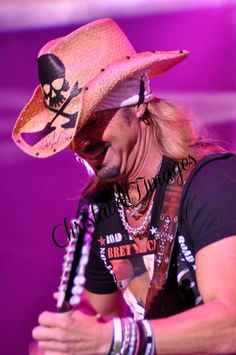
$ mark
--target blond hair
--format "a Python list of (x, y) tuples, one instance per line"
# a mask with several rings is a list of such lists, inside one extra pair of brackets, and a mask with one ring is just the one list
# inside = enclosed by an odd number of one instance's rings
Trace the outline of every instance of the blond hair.
[(154, 133), (160, 149), (163, 154), (173, 159), (181, 159), (185, 157), (191, 151), (191, 147), (195, 144), (201, 140), (198, 135), (197, 131), (193, 127), (189, 114), (186, 109), (181, 106), (176, 104), (170, 103), (162, 99), (154, 98), (148, 103), (147, 110), (147, 115), (150, 123), (154, 128)]

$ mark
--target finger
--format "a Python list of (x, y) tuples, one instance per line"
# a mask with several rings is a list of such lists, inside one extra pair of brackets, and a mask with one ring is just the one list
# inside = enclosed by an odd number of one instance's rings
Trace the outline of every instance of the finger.
[(105, 323), (110, 320), (110, 318), (102, 316), (101, 314), (97, 314), (96, 317), (97, 321), (100, 323)]
[(69, 343), (65, 343), (54, 341), (39, 341), (38, 344), (39, 348), (45, 351), (47, 351), (60, 352), (65, 354), (66, 353), (68, 354), (70, 351), (68, 344)]
[(58, 313), (48, 312), (44, 311), (46, 312), (41, 313), (38, 319), (39, 324), (43, 326), (52, 327), (66, 328), (68, 326), (69, 318), (71, 314), (71, 311), (62, 313)]
[(40, 341), (55, 341), (66, 342), (66, 334), (62, 329), (58, 328), (54, 328), (39, 326), (35, 328), (34, 328), (32, 332), (32, 336), (35, 340)]
[(96, 314), (96, 319), (99, 321), (102, 317), (103, 316), (99, 313)]
[(59, 292), (54, 292), (53, 294), (53, 298), (56, 300), (58, 300), (59, 294)]

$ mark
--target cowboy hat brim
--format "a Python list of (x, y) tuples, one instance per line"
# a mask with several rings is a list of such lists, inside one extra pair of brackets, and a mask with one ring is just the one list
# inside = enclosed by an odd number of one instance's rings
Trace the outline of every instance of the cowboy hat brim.
[[(59, 110), (57, 114), (46, 106), (41, 86), (38, 86), (28, 104), (25, 106), (16, 122), (12, 135), (15, 142), (23, 151), (32, 156), (42, 158), (48, 157), (53, 155), (70, 145), (76, 150), (76, 142), (74, 139), (79, 130), (85, 125), (91, 115), (95, 112), (96, 108), (109, 93), (122, 83), (138, 73), (148, 72), (149, 76), (152, 77), (164, 72), (182, 61), (188, 56), (188, 51), (157, 51), (136, 53), (123, 59), (117, 60), (107, 66), (94, 78), (86, 83), (82, 89), (80, 95), (75, 96), (69, 103), (64, 111)], [(66, 117), (74, 117), (72, 121)]]

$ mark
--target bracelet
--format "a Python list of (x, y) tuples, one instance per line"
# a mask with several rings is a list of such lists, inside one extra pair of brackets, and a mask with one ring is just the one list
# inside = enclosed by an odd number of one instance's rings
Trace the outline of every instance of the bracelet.
[(129, 317), (125, 318), (113, 318), (113, 339), (109, 355), (155, 355), (155, 344), (152, 330), (150, 325), (147, 320), (134, 321), (134, 319)]
[(138, 350), (138, 355), (143, 355), (145, 354), (146, 346), (146, 333), (143, 328), (142, 321), (137, 321), (138, 330), (139, 332), (139, 336), (140, 342)]
[(132, 318), (123, 318), (122, 321), (123, 328), (124, 332), (123, 331), (124, 337), (124, 338), (122, 346), (120, 353), (121, 355), (125, 355), (129, 346), (130, 340), (131, 328), (131, 324)]
[(133, 321), (131, 325), (131, 330), (130, 345), (128, 353), (128, 355), (132, 355), (135, 354), (136, 347), (137, 343), (137, 327), (135, 322)]
[(122, 326), (121, 319), (119, 318), (113, 318), (113, 325), (114, 329), (113, 336), (113, 341), (111, 355), (119, 355), (121, 350), (122, 342)]
[(154, 355), (155, 346), (154, 339), (151, 327), (148, 321), (147, 320), (143, 320), (142, 323), (145, 329), (146, 333), (146, 348), (145, 355)]

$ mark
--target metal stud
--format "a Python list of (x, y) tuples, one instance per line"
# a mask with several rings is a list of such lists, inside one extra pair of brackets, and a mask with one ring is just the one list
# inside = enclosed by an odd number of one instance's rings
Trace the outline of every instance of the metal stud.
[(178, 216), (175, 216), (174, 218), (174, 222), (177, 223), (178, 221)]

